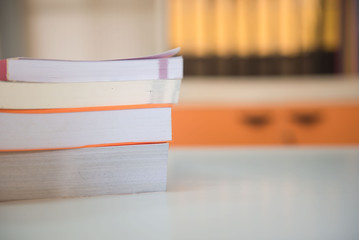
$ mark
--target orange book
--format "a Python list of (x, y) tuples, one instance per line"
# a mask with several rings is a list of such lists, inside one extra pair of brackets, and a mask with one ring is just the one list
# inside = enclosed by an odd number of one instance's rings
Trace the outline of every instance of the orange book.
[(171, 108), (167, 107), (149, 108), (144, 108), (139, 108), (133, 107), (129, 109), (108, 108), (106, 109), (90, 109), (58, 110), (54, 111), (50, 110), (38, 111), (15, 111), (7, 110), (0, 112), (0, 151), (38, 150), (51, 149), (63, 149), (126, 144), (132, 143), (161, 142), (166, 142), (171, 140)]

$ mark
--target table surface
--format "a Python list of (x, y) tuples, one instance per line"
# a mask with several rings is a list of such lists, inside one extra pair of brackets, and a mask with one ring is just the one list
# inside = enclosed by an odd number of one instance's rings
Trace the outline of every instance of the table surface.
[(311, 239), (315, 240), (326, 239), (359, 239), (359, 148), (351, 147), (330, 148), (322, 147), (300, 147), (254, 148), (181, 148), (171, 149), (169, 158), (168, 185), (168, 192), (71, 199), (21, 201), (0, 203), (0, 240), (15, 239), (67, 239), (217, 239)]

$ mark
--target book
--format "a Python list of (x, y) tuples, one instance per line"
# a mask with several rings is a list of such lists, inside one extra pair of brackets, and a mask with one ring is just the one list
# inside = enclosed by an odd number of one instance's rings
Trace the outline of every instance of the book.
[(168, 148), (167, 142), (160, 144), (147, 144), (76, 149), (51, 151), (2, 152), (0, 152), (0, 201), (52, 198), (84, 197), (89, 196), (160, 191), (166, 191)]
[(63, 108), (95, 107), (104, 106), (118, 106), (127, 105), (150, 104), (161, 104), (165, 103), (174, 104), (178, 102), (179, 92), (181, 83), (181, 79), (163, 79), (159, 80), (149, 80), (127, 81), (76, 83), (28, 83), (20, 82), (0, 81), (0, 109), (40, 109)]
[(46, 110), (24, 110), (20, 111), (10, 110), (0, 110), (0, 151), (36, 150), (53, 149), (60, 149), (125, 144), (129, 144), (151, 142), (164, 142), (172, 140), (171, 129), (171, 108), (160, 106), (156, 108), (145, 108), (141, 106), (127, 106), (127, 109), (119, 107), (71, 109)]
[(171, 57), (178, 53), (179, 48), (163, 53), (151, 56), (139, 58), (124, 59), (97, 61), (76, 61), (22, 58), (13, 58), (0, 60), (0, 80), (5, 81), (36, 82), (49, 82), (53, 83), (62, 82), (98, 82), (117, 81), (140, 80), (173, 79), (182, 79), (183, 75), (183, 61), (181, 56), (175, 57)]
[(217, 75), (232, 75), (236, 74), (235, 57), (236, 33), (237, 27), (235, 23), (236, 19), (236, 2), (231, 0), (216, 0), (215, 3), (215, 9), (214, 11), (216, 20), (214, 26), (216, 32), (215, 37), (215, 53), (218, 58), (217, 61)]

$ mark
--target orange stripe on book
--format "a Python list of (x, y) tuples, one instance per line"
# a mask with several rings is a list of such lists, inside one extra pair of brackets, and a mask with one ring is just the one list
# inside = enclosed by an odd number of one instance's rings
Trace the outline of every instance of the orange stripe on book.
[(66, 150), (75, 149), (88, 148), (101, 147), (120, 146), (135, 145), (154, 144), (158, 144), (169, 143), (172, 141), (163, 141), (159, 142), (133, 142), (117, 143), (101, 144), (97, 144), (81, 146), (74, 147), (56, 148), (50, 148), (32, 149), (22, 149), (4, 150), (0, 150), (0, 152), (13, 152), (32, 151), (42, 151), (61, 150)]
[(134, 105), (112, 106), (106, 106), (92, 107), (70, 108), (48, 109), (0, 109), (0, 112), (4, 113), (8, 113), (37, 114), (58, 113), (79, 112), (100, 111), (121, 110), (133, 109), (154, 108), (164, 108), (171, 107), (174, 105), (172, 104), (142, 104), (138, 105)]

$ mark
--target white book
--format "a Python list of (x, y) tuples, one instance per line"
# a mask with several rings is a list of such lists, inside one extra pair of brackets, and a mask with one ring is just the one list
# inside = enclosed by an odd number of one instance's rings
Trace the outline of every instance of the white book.
[(166, 190), (167, 169), (168, 147), (168, 143), (162, 144), (151, 144), (105, 147), (49, 151), (5, 152), (0, 153), (0, 201), (48, 198), (56, 198), (79, 197), (101, 195), (162, 191)]
[(157, 108), (129, 109), (119, 109), (96, 111), (32, 113), (0, 112), (0, 151), (28, 150), (72, 148), (85, 147), (100, 145), (107, 145), (152, 142), (164, 142), (172, 140), (171, 123), (171, 108), (167, 107), (161, 107)]
[(149, 80), (127, 81), (103, 82), (75, 83), (28, 83), (20, 82), (0, 81), (0, 108), (5, 109), (38, 109), (61, 108), (95, 107), (102, 106), (138, 105), (140, 104), (157, 104), (168, 103), (173, 104), (178, 102), (181, 80)]
[(167, 52), (149, 57), (126, 59), (95, 61), (80, 61), (58, 60), (23, 58), (11, 58), (0, 61), (0, 80), (7, 81), (36, 82), (49, 82), (53, 83), (64, 82), (98, 82), (117, 81), (140, 80), (173, 79), (183, 79), (183, 59), (181, 56), (177, 57), (171, 57), (178, 53), (179, 49), (174, 49)]

